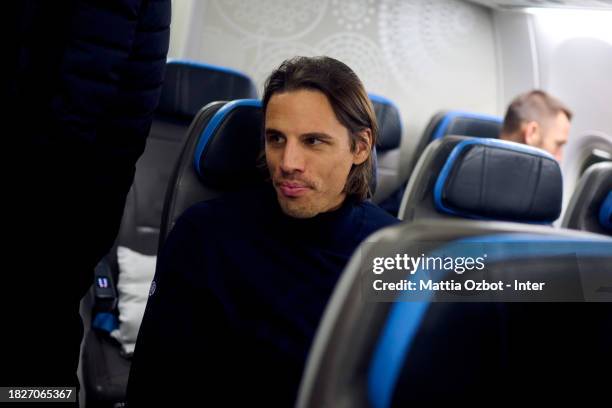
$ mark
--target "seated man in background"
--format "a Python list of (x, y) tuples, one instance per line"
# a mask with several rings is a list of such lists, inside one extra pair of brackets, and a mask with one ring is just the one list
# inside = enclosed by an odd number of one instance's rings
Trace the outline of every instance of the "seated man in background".
[(177, 222), (161, 253), (155, 278), (155, 289), (149, 299), (137, 342), (128, 388), (128, 403), (131, 408), (169, 402), (174, 407), (191, 400), (200, 405), (213, 400), (223, 401), (225, 406), (241, 404), (287, 407), (294, 404), (307, 355), (323, 312), (338, 279), (353, 251), (370, 233), (399, 221), (368, 201), (373, 163), (371, 153), (377, 137), (377, 124), (372, 105), (358, 77), (343, 63), (328, 57), (297, 57), (283, 63), (267, 80), (263, 97), (265, 157), (271, 180), (263, 186), (201, 203), (187, 210)]
[[(546, 150), (560, 162), (562, 158), (562, 150), (568, 139), (572, 112), (560, 101), (541, 90), (532, 90), (516, 97), (507, 108), (499, 139), (521, 143)], [(379, 205), (391, 214), (397, 214), (406, 188), (406, 184), (405, 183)]]
[(505, 115), (500, 139), (521, 143), (546, 150), (560, 162), (562, 158), (562, 150), (568, 139), (572, 112), (562, 103), (542, 90), (533, 90), (516, 97), (509, 106)]

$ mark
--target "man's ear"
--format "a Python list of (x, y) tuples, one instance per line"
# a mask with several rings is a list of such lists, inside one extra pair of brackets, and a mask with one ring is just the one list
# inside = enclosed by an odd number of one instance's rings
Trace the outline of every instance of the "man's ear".
[(370, 155), (372, 148), (372, 133), (370, 128), (358, 132), (358, 138), (353, 155), (353, 164), (357, 165), (361, 164), (367, 160)]
[(523, 132), (524, 140), (527, 145), (534, 146), (536, 147), (540, 145), (541, 141), (541, 130), (539, 124), (535, 121), (530, 121), (525, 124), (522, 130)]

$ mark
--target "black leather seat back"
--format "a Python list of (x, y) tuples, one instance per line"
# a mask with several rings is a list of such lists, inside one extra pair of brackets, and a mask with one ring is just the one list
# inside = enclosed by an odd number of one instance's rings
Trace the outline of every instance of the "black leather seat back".
[(610, 228), (608, 200), (612, 193), (612, 162), (603, 162), (592, 165), (588, 168), (579, 180), (563, 218), (562, 226), (566, 228), (588, 231), (605, 234), (612, 235), (612, 231)]
[(403, 131), (403, 124), (399, 109), (391, 100), (375, 94), (368, 94), (371, 100), (374, 108), (379, 128), (378, 140), (376, 145), (377, 161), (377, 178), (376, 193), (372, 200), (377, 204), (383, 201), (398, 188), (401, 183), (399, 178), (400, 170), (400, 148)]
[(446, 218), (451, 217), (543, 223), (551, 223), (559, 216), (562, 196), (562, 178), (558, 163), (545, 151), (516, 143), (491, 139), (469, 138), (457, 136), (448, 136), (437, 140), (428, 146), (416, 167), (405, 192), (399, 216), (404, 220), (412, 220), (420, 218)]
[(503, 120), (499, 117), (480, 113), (455, 110), (448, 110), (438, 112), (433, 116), (425, 129), (417, 146), (415, 158), (419, 157), (429, 143), (449, 135), (467, 136), (481, 138), (498, 138), (501, 131)]
[(160, 239), (161, 245), (179, 217), (186, 209), (198, 202), (214, 198), (225, 192), (244, 188), (255, 183), (264, 181), (268, 176), (263, 155), (263, 118), (260, 100), (247, 99), (228, 102), (214, 102), (202, 109), (196, 116), (187, 133), (187, 138), (174, 170), (166, 197)]
[(398, 183), (398, 188), (387, 198), (380, 202), (380, 206), (392, 214), (402, 218), (400, 210), (401, 202), (405, 191), (406, 185), (412, 175), (415, 171), (414, 169), (428, 145), (449, 135), (466, 136), (478, 138), (498, 138), (502, 125), (502, 119), (494, 116), (477, 113), (454, 110), (442, 111), (434, 115), (425, 129), (413, 152), (411, 161), (407, 172), (408, 177)]
[(243, 74), (230, 69), (191, 61), (172, 60), (167, 63), (165, 80), (158, 108), (155, 115), (144, 153), (137, 163), (134, 183), (128, 197), (118, 241), (119, 244), (148, 255), (156, 255), (162, 212), (167, 186), (186, 137), (187, 130), (197, 112), (209, 102), (226, 99), (257, 98), (257, 93), (253, 81)]
[[(297, 408), (328, 406), (367, 407), (417, 406), (454, 401), (489, 404), (492, 397), (504, 395), (505, 401), (535, 397), (542, 400), (560, 402), (569, 392), (573, 397), (596, 398), (597, 392), (606, 382), (597, 369), (602, 363), (612, 363), (609, 343), (612, 339), (612, 296), (609, 291), (609, 277), (612, 272), (612, 240), (601, 235), (537, 225), (460, 219), (423, 219), (410, 223), (404, 223), (378, 231), (356, 250), (335, 289), (318, 329), (302, 380)], [(371, 280), (380, 278), (387, 282), (400, 282), (399, 277), (416, 282), (432, 276), (421, 270), (397, 274), (388, 269), (381, 275), (373, 275), (372, 260), (376, 257), (392, 259), (402, 255), (460, 257), (470, 254), (465, 245), (470, 241), (480, 249), (479, 255), (488, 254), (486, 276), (474, 270), (459, 275), (451, 271), (444, 275), (446, 281), (486, 280), (494, 283), (498, 277), (511, 286), (515, 279), (522, 281), (544, 281), (548, 284), (565, 283), (567, 302), (502, 302), (488, 301), (470, 302), (470, 296), (482, 296), (463, 291), (458, 303), (427, 298), (411, 299), (413, 292), (388, 289), (379, 300), (372, 292)], [(514, 296), (533, 296), (528, 292), (514, 292)], [(452, 290), (439, 292), (443, 296), (454, 294)], [(521, 242), (520, 251), (512, 250), (517, 242)], [(558, 393), (559, 384), (565, 391)]]

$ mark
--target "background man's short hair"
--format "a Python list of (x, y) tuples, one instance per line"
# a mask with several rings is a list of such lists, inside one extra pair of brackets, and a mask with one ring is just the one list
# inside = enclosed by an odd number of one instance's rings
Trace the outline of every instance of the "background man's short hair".
[[(374, 110), (372, 104), (362, 83), (355, 73), (345, 64), (335, 59), (326, 56), (312, 57), (305, 57), (299, 56), (284, 61), (270, 76), (265, 83), (263, 102), (264, 116), (269, 100), (274, 94), (304, 89), (317, 90), (326, 95), (339, 122), (348, 129), (352, 152), (356, 148), (361, 132), (366, 129), (370, 129), (372, 134), (371, 149), (376, 145), (378, 133), (378, 127)], [(349, 174), (344, 190), (346, 194), (359, 200), (364, 200), (370, 196), (370, 182), (373, 175), (373, 161), (371, 153), (367, 160), (359, 165), (354, 165)]]
[(505, 115), (502, 129), (502, 133), (507, 134), (513, 134), (519, 131), (523, 123), (533, 121), (538, 122), (541, 126), (545, 126), (545, 122), (555, 118), (560, 112), (565, 114), (570, 121), (572, 117), (572, 112), (562, 102), (541, 90), (534, 90), (518, 95), (510, 104)]

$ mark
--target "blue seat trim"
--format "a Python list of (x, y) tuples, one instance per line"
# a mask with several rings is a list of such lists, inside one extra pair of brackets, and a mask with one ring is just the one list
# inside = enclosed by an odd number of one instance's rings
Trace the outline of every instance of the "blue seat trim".
[(395, 103), (391, 100), (383, 96), (376, 94), (372, 93), (368, 93), (368, 95), (371, 101), (374, 102), (382, 104), (390, 105), (397, 109), (399, 112), (399, 109)]
[(194, 167), (198, 175), (202, 176), (200, 167), (201, 157), (205, 150), (211, 137), (216, 131), (227, 115), (235, 109), (246, 106), (253, 107), (262, 107), (261, 101), (257, 99), (239, 99), (227, 103), (215, 113), (206, 126), (199, 137), (194, 156)]
[[(494, 262), (511, 259), (519, 258), (531, 258), (536, 257), (558, 255), (573, 253), (583, 257), (606, 256), (612, 256), (612, 239), (602, 235), (597, 237), (579, 238), (574, 237), (570, 239), (566, 237), (537, 235), (525, 233), (526, 234), (513, 234), (499, 234), (487, 236), (473, 237), (463, 239), (457, 242), (462, 244), (484, 242), (488, 244), (522, 243), (526, 245), (520, 247), (516, 246), (507, 246), (501, 245), (493, 247), (487, 248), (487, 255), (488, 261)], [(527, 246), (535, 242), (539, 245)]]
[[(501, 124), (502, 123), (502, 119), (496, 116), (478, 113), (469, 112), (463, 111), (449, 111), (444, 117), (440, 123), (437, 127), (434, 133), (431, 138), (431, 141), (438, 139), (446, 135), (447, 130), (452, 121), (459, 117), (476, 119), (489, 121)], [(469, 136), (468, 134), (463, 136)]]
[(398, 113), (399, 117), (400, 141), (401, 139), (401, 135), (403, 135), (404, 131), (404, 126), (403, 121), (401, 117), (401, 112), (398, 106), (391, 100), (383, 96), (372, 93), (368, 93), (368, 95), (371, 101), (377, 103), (392, 106)]
[[(429, 301), (410, 302), (409, 294), (401, 293), (391, 307), (374, 350), (368, 373), (368, 397), (371, 405), (376, 408), (387, 408), (391, 406), (396, 385), (407, 356), (431, 302)], [(570, 238), (546, 235), (509, 233), (470, 237), (452, 242), (432, 252), (430, 256), (451, 256), (454, 250), (465, 252), (465, 247), (459, 244), (482, 242), (503, 244), (487, 249), (487, 260), (496, 262), (516, 258), (550, 256), (571, 252), (584, 257), (612, 257), (612, 238), (603, 237), (591, 238)], [(502, 245), (508, 243), (535, 243), (539, 244), (531, 246), (534, 253), (524, 254), (525, 247)], [(408, 274), (406, 279), (410, 280), (421, 274), (421, 269), (413, 275)], [(550, 243), (555, 245), (544, 245)]]
[(96, 314), (92, 322), (92, 327), (96, 329), (104, 331), (110, 333), (119, 327), (117, 316), (111, 313), (104, 312)]
[(612, 191), (608, 192), (608, 193), (601, 206), (599, 214), (599, 222), (604, 228), (608, 230), (612, 230)]
[(188, 66), (205, 69), (228, 73), (229, 74), (240, 76), (245, 78), (252, 82), (250, 77), (244, 73), (239, 71), (232, 68), (214, 65), (205, 63), (198, 61), (186, 59), (169, 58), (167, 61), (167, 64), (172, 64)]
[(368, 377), (368, 395), (371, 406), (375, 408), (385, 408), (391, 405), (394, 389), (406, 355), (428, 308), (430, 302), (404, 302), (395, 304), (374, 352)]
[[(527, 145), (510, 142), (502, 140), (485, 138), (475, 138), (462, 141), (455, 146), (446, 161), (436, 181), (434, 188), (434, 204), (437, 210), (441, 212), (468, 218), (483, 220), (490, 220), (492, 219), (461, 211), (447, 206), (443, 201), (442, 195), (446, 183), (455, 163), (464, 150), (473, 145), (482, 145), (520, 152), (555, 160), (553, 156), (547, 152)], [(532, 224), (546, 224), (555, 220), (540, 222), (529, 222)]]

